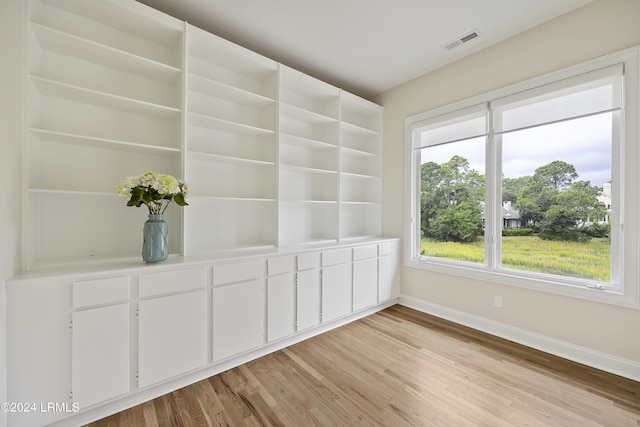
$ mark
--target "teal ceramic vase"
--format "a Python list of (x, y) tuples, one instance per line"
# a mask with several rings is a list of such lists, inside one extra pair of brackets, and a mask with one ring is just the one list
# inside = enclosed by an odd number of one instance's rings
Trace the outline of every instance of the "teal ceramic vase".
[(164, 262), (168, 257), (168, 227), (162, 215), (158, 214), (149, 214), (148, 219), (144, 224), (143, 233), (143, 242), (142, 257), (146, 263)]

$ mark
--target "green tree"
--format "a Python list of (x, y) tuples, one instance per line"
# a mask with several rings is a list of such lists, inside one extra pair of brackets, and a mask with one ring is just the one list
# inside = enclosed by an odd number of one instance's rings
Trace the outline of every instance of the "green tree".
[(536, 169), (532, 180), (542, 183), (545, 187), (554, 187), (558, 192), (571, 186), (573, 182), (578, 176), (574, 166), (563, 161), (555, 160), (548, 164)]
[(474, 242), (478, 236), (482, 234), (482, 210), (480, 205), (474, 201), (466, 201), (453, 205), (439, 211), (437, 215), (429, 220), (430, 224), (431, 237), (439, 241), (448, 241), (468, 243)]
[(546, 213), (545, 217), (541, 224), (539, 237), (545, 240), (553, 240), (570, 241), (587, 242), (592, 238), (581, 232), (576, 225), (578, 218), (576, 211), (567, 207), (558, 205), (553, 205)]
[(535, 170), (534, 174), (525, 186), (521, 188), (515, 205), (519, 210), (523, 219), (526, 223), (532, 222), (535, 225), (539, 225), (544, 218), (546, 213), (556, 202), (556, 197), (564, 190), (570, 187), (573, 182), (578, 176), (574, 166), (562, 161), (556, 160)]
[(482, 215), (481, 202), (484, 198), (484, 177), (470, 167), (468, 160), (461, 156), (455, 155), (449, 161), (439, 165), (434, 162), (427, 162), (421, 166), (421, 228), (424, 236), (439, 240), (454, 241), (473, 241), (478, 235), (482, 234)]
[(509, 201), (515, 206), (518, 199), (518, 195), (522, 188), (526, 187), (530, 182), (532, 178), (530, 175), (514, 178), (503, 178), (502, 183), (502, 202)]
[(557, 205), (562, 206), (575, 212), (576, 214), (576, 222), (578, 227), (584, 226), (590, 222), (595, 222), (606, 215), (606, 206), (602, 203), (598, 201), (598, 196), (603, 189), (590, 185), (590, 181), (579, 181), (573, 183), (571, 187), (563, 191), (558, 194), (555, 201)]

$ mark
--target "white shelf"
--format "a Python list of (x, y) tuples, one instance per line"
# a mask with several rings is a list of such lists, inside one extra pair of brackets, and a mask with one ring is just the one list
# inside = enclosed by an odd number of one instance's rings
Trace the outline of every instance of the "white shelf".
[(281, 103), (287, 106), (296, 107), (301, 111), (306, 111), (307, 113), (291, 113), (294, 114), (304, 114), (303, 120), (306, 120), (310, 113), (315, 113), (315, 121), (320, 117), (323, 121), (328, 118), (338, 120), (340, 116), (340, 90), (333, 86), (285, 66), (281, 64), (280, 69), (280, 99)]
[(341, 121), (341, 128), (343, 132), (348, 133), (359, 136), (366, 137), (370, 137), (379, 135), (379, 131), (364, 127), (344, 121)]
[(269, 99), (275, 100), (277, 96), (277, 78), (278, 64), (274, 61), (264, 57), (191, 25), (187, 25), (188, 55), (187, 61), (189, 74), (193, 76), (199, 76), (226, 86)]
[(306, 109), (282, 102), (281, 101), (280, 108), (280, 114), (287, 117), (292, 119), (314, 124), (338, 123), (338, 119), (331, 117)]
[(85, 104), (94, 105), (121, 111), (125, 111), (137, 114), (146, 114), (164, 118), (175, 117), (182, 111), (178, 108), (156, 104), (144, 101), (89, 89), (31, 75), (30, 80), (41, 95), (55, 98), (64, 99)]
[(49, 50), (71, 58), (81, 58), (85, 61), (102, 65), (108, 67), (131, 72), (147, 78), (155, 79), (166, 82), (174, 82), (181, 74), (180, 68), (106, 45), (88, 40), (63, 31), (36, 23), (31, 23), (31, 28), (41, 49)]
[(342, 146), (341, 149), (343, 155), (347, 155), (357, 157), (362, 157), (367, 158), (378, 157), (381, 155), (378, 153), (376, 153), (359, 149)]
[(342, 90), (341, 95), (341, 118), (344, 131), (368, 135), (382, 132), (382, 107), (369, 101), (365, 100)]
[(206, 127), (224, 132), (240, 134), (250, 136), (255, 136), (274, 135), (276, 131), (269, 129), (248, 125), (201, 114), (190, 112), (188, 115), (188, 123), (195, 126)]
[(381, 221), (381, 212), (380, 205), (376, 203), (346, 203), (342, 202), (340, 210), (340, 240), (379, 236), (382, 234)]
[(234, 162), (218, 162), (212, 168), (212, 162), (199, 160), (189, 159), (187, 163), (187, 173), (185, 177), (191, 188), (194, 195), (230, 198), (246, 198), (271, 199), (276, 197), (276, 170), (275, 166), (249, 164)]
[(275, 199), (194, 197), (189, 200), (190, 206), (185, 211), (185, 254), (191, 254), (223, 250), (236, 249), (243, 247), (275, 247), (276, 241), (277, 205)]
[(280, 134), (280, 140), (281, 144), (291, 145), (296, 146), (304, 147), (310, 149), (334, 149), (338, 146), (333, 143), (318, 140), (299, 136), (286, 133), (281, 131)]
[(28, 189), (28, 192), (32, 194), (46, 194), (57, 195), (86, 196), (111, 197), (112, 198), (117, 197), (115, 192), (105, 192), (89, 191), (75, 190), (57, 189), (37, 188), (33, 187)]
[(52, 131), (45, 129), (32, 128), (28, 130), (43, 141), (48, 141), (60, 144), (69, 144), (81, 146), (89, 146), (97, 148), (112, 149), (116, 149), (126, 151), (147, 153), (154, 154), (163, 154), (171, 156), (181, 155), (181, 149), (172, 147), (167, 147), (103, 138), (94, 137), (63, 132)]
[(274, 162), (241, 157), (229, 156), (214, 154), (192, 151), (188, 152), (188, 157), (193, 160), (199, 160), (209, 162), (218, 162), (235, 164), (239, 164), (270, 167), (276, 166)]
[(272, 203), (278, 201), (274, 198), (258, 198), (236, 197), (225, 197), (211, 196), (195, 195), (191, 197), (203, 200), (218, 201), (241, 202), (257, 202)]
[(218, 97), (212, 96), (199, 92), (190, 90), (188, 94), (188, 111), (192, 114), (208, 117), (213, 119), (236, 124), (240, 126), (248, 126), (275, 132), (276, 124), (275, 103), (265, 105), (264, 103), (254, 104), (241, 104)]
[(341, 176), (345, 178), (354, 178), (358, 179), (375, 180), (379, 180), (380, 178), (379, 176), (370, 174), (364, 173), (346, 172), (347, 171), (341, 171)]
[(273, 98), (269, 97), (253, 92), (226, 84), (209, 78), (194, 74), (189, 74), (188, 87), (194, 91), (205, 93), (211, 96), (218, 97), (240, 104), (266, 105), (274, 105), (277, 101)]
[(309, 174), (316, 175), (314, 174), (327, 175), (337, 175), (338, 173), (336, 170), (315, 168), (296, 165), (281, 163), (281, 171), (285, 173), (289, 172), (293, 173), (304, 174)]
[(301, 139), (305, 139), (311, 141), (316, 141), (337, 146), (339, 145), (339, 133), (337, 127), (337, 123), (327, 122), (311, 122), (295, 119), (289, 116), (281, 115), (280, 118), (280, 132)]
[(279, 245), (284, 246), (322, 242), (334, 242), (338, 240), (338, 212), (337, 203), (333, 202), (322, 203), (307, 201), (296, 201), (294, 202), (287, 202), (279, 211), (279, 220), (280, 228)]
[(84, 0), (42, 0), (32, 2), (31, 12), (31, 21), (61, 30), (96, 43), (105, 45), (175, 67), (180, 67), (182, 62), (181, 48), (184, 23), (176, 19), (136, 2), (113, 2), (109, 1), (91, 2)]
[[(30, 208), (25, 217), (25, 221), (28, 232), (25, 237), (30, 250), (26, 259), (27, 267), (35, 268), (46, 265), (76, 262), (93, 262), (104, 259), (132, 256), (140, 256), (143, 223), (148, 217), (148, 209), (127, 207), (125, 202), (115, 196), (115, 191), (109, 195), (97, 192), (71, 191), (29, 191), (27, 201)], [(164, 216), (169, 226), (169, 243), (170, 253), (175, 254), (180, 252), (181, 237), (180, 233), (181, 223), (179, 209), (168, 209)]]

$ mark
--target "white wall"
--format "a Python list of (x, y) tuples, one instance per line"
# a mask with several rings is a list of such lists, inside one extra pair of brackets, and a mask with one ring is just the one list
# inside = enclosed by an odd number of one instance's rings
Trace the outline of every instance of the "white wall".
[[(553, 71), (640, 44), (640, 0), (596, 0), (587, 5), (468, 57), (385, 92), (375, 99), (385, 107), (384, 146), (383, 228), (385, 235), (402, 236), (406, 215), (404, 201), (405, 170), (404, 157), (404, 123), (405, 117), (458, 101)], [(583, 354), (589, 352), (628, 364), (640, 379), (640, 310), (627, 309), (507, 286), (405, 267), (403, 271), (403, 294), (454, 313), (462, 313), (464, 317), (522, 332), (532, 337), (542, 337), (549, 343), (561, 343), (564, 349), (577, 347)], [(503, 295), (504, 307), (500, 309), (492, 307), (493, 294)]]
[[(24, 0), (1, 0), (0, 5), (0, 61), (0, 130), (0, 283), (0, 402), (6, 402), (6, 319), (5, 280), (14, 275), (19, 269), (21, 209), (21, 156), (23, 93), (22, 81), (23, 77), (23, 7)], [(0, 413), (0, 426), (6, 425), (5, 414)]]

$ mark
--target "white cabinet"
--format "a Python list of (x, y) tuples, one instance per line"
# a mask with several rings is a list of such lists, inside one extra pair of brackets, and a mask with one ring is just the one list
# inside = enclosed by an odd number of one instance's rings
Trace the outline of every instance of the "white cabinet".
[(138, 302), (138, 386), (142, 388), (176, 376), (203, 366), (206, 362), (206, 311), (205, 272), (204, 268), (191, 269), (141, 275), (139, 279), (139, 296), (144, 299)]
[(117, 277), (77, 282), (73, 284), (72, 343), (71, 360), (71, 381), (73, 401), (83, 408), (129, 392), (130, 377), (129, 362), (129, 285), (128, 276)]
[(378, 273), (379, 279), (378, 302), (381, 303), (391, 300), (400, 296), (400, 246), (399, 241), (390, 241), (378, 244)]
[(296, 330), (299, 331), (311, 328), (319, 325), (321, 321), (321, 294), (320, 271), (320, 253), (315, 251), (297, 255), (296, 290)]
[(267, 278), (267, 341), (273, 341), (291, 335), (295, 332), (295, 285), (293, 272), (283, 274)]
[(353, 248), (353, 311), (356, 311), (373, 306), (378, 302), (378, 246), (374, 244), (372, 245), (360, 246)]
[[(79, 419), (83, 420), (152, 393), (163, 394), (195, 377), (209, 375), (243, 361), (249, 356), (259, 356), (341, 322), (347, 322), (390, 303), (399, 295), (399, 242), (395, 239), (381, 239), (365, 242), (242, 255), (227, 259), (173, 260), (162, 264), (133, 266), (127, 261), (118, 270), (56, 275), (26, 275), (11, 279), (7, 284), (7, 322), (13, 326), (7, 333), (7, 397), (9, 401), (66, 402), (70, 395), (80, 408)], [(28, 422), (18, 414), (9, 414), (10, 425), (47, 425), (75, 414), (42, 413)], [(67, 424), (82, 424), (71, 418)]]
[(351, 250), (350, 248), (322, 252), (322, 322), (325, 323), (350, 314), (352, 309), (352, 273)]
[(213, 360), (218, 361), (258, 347), (264, 343), (264, 293), (263, 262), (258, 259), (245, 262), (215, 266), (213, 272), (214, 283), (213, 294)]
[(123, 303), (115, 305), (72, 313), (73, 328), (72, 347), (72, 384), (73, 400), (84, 408), (128, 392), (130, 379), (129, 368), (129, 303)]
[(290, 255), (286, 255), (267, 259), (267, 266), (268, 275), (267, 282), (267, 341), (272, 341), (280, 339), (293, 334), (295, 331), (295, 299), (296, 293), (294, 275), (294, 256)]

